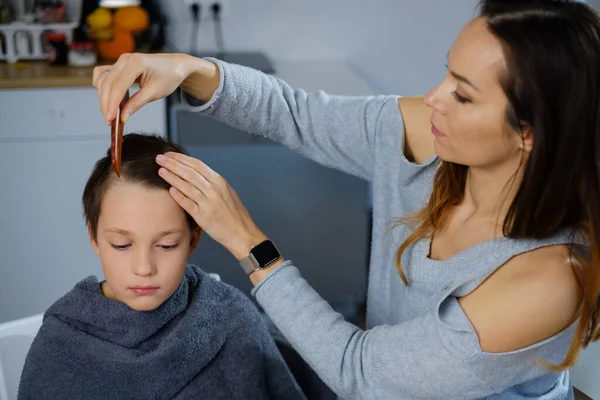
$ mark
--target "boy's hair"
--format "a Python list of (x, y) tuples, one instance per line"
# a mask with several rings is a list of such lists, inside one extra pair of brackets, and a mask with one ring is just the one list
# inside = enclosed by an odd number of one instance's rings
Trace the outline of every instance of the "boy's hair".
[[(157, 135), (131, 133), (123, 136), (122, 151), (121, 179), (131, 183), (138, 183), (151, 188), (169, 190), (170, 186), (158, 173), (160, 167), (156, 162), (156, 156), (168, 152), (186, 153), (181, 147)], [(110, 146), (105, 156), (97, 161), (84, 189), (82, 200), (85, 220), (90, 229), (94, 239), (96, 238), (99, 217), (101, 210), (101, 203), (108, 187), (119, 179), (113, 171)], [(197, 224), (191, 216), (185, 213), (190, 230), (196, 230)]]

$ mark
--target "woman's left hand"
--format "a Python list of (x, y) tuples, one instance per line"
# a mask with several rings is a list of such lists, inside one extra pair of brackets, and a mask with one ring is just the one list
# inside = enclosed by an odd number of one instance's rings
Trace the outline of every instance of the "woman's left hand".
[(229, 250), (238, 261), (247, 256), (252, 247), (262, 242), (266, 237), (255, 224), (234, 190), (229, 185), (226, 180), (198, 159), (179, 153), (168, 153), (164, 155), (159, 155), (156, 160), (161, 167), (159, 171), (160, 176), (172, 186), (170, 193), (177, 203), (190, 214), (202, 229), (216, 241)]

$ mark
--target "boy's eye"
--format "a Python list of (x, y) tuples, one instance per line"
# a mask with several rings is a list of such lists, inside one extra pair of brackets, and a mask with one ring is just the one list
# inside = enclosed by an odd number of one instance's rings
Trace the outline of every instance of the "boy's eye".
[(130, 247), (132, 245), (128, 244), (122, 245), (111, 244), (112, 247), (117, 250), (124, 250)]
[(159, 245), (162, 249), (166, 250), (170, 250), (175, 249), (178, 245), (179, 244), (175, 244), (171, 245)]

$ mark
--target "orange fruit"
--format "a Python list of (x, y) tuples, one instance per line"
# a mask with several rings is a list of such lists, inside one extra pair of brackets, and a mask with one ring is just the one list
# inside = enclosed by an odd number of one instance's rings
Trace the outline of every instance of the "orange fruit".
[(149, 25), (149, 17), (147, 11), (139, 6), (128, 6), (117, 9), (113, 17), (113, 28), (134, 33), (147, 29)]
[(111, 29), (102, 29), (100, 30), (95, 30), (90, 32), (90, 36), (94, 39), (97, 40), (101, 40), (108, 41), (112, 39), (113, 33)]
[(101, 58), (108, 60), (117, 60), (119, 56), (125, 53), (130, 53), (135, 51), (135, 41), (133, 35), (129, 32), (118, 30), (113, 30), (112, 40), (105, 41), (100, 39), (97, 43), (97, 51)]
[(105, 8), (100, 7), (96, 9), (91, 13), (87, 16), (86, 21), (91, 31), (93, 31), (106, 29), (110, 27), (112, 23), (112, 15), (110, 11)]

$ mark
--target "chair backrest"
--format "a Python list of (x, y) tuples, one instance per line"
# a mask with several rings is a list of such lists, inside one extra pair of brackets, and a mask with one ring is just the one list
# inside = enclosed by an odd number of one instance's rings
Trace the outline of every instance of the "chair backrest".
[(43, 314), (39, 314), (33, 316), (0, 324), (0, 400), (16, 400), (19, 382), (27, 354), (34, 338), (42, 324)]
[(215, 280), (220, 282), (221, 280), (221, 278), (219, 274), (215, 273), (208, 273), (209, 276)]

